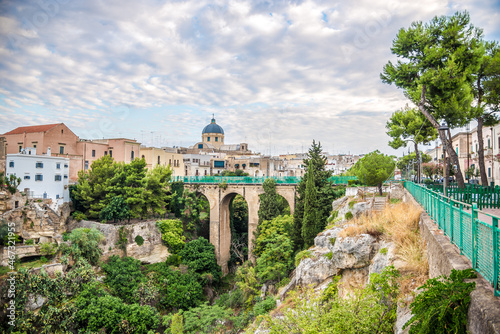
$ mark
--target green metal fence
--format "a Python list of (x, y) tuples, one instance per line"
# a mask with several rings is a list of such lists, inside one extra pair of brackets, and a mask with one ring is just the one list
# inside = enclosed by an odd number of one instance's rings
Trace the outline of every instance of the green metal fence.
[[(173, 176), (171, 181), (176, 182), (180, 181), (186, 183), (213, 183), (218, 184), (222, 183), (233, 184), (262, 184), (266, 178), (270, 178), (275, 179), (278, 184), (298, 184), (302, 178), (298, 177), (289, 176), (285, 177), (262, 177), (240, 176), (194, 176)], [(334, 176), (329, 178), (329, 181), (335, 184), (347, 184), (349, 180), (355, 180), (357, 177), (349, 176)]]
[[(456, 184), (452, 184), (447, 187), (447, 194), (449, 198), (470, 204), (476, 203), (479, 209), (488, 208), (500, 208), (500, 186), (490, 187), (486, 187), (479, 185), (466, 184), (465, 187), (461, 188)], [(426, 187), (434, 191), (443, 192), (443, 184), (428, 184)]]
[(472, 263), (473, 268), (479, 272), (483, 277), (491, 283), (494, 288), (496, 296), (500, 296), (499, 275), (499, 261), (500, 247), (498, 221), (499, 217), (480, 211), (475, 203), (471, 204), (465, 203), (448, 197), (444, 197), (442, 193), (431, 190), (422, 185), (416, 184), (412, 182), (405, 182), (405, 187), (422, 206), (433, 220), (437, 223), (440, 228), (460, 250), (461, 254), (465, 255)]

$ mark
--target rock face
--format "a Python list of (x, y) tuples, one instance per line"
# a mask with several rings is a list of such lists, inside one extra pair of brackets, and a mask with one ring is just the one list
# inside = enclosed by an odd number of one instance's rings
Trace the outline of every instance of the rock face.
[[(371, 273), (380, 273), (384, 268), (392, 263), (394, 258), (394, 244), (376, 240), (372, 235), (364, 234), (352, 237), (339, 237), (340, 232), (347, 227), (347, 222), (342, 226), (336, 226), (321, 233), (314, 239), (314, 247), (309, 249), (310, 257), (302, 259), (295, 271), (295, 275), (289, 285), (281, 293), (282, 300), (293, 286), (305, 287), (309, 286), (316, 287), (323, 285), (336, 275), (342, 275), (339, 287), (339, 295), (345, 296), (355, 289), (364, 287), (368, 281)], [(333, 207), (338, 209), (339, 213), (349, 211), (359, 215), (363, 214), (369, 210), (369, 206), (367, 202), (356, 203), (349, 208), (348, 199), (344, 198), (334, 202)]]
[[(165, 261), (169, 254), (167, 247), (162, 244), (161, 234), (156, 226), (156, 221), (151, 221), (127, 225), (119, 225), (105, 224), (88, 221), (83, 221), (79, 222), (74, 222), (70, 225), (68, 230), (72, 230), (76, 228), (96, 228), (104, 234), (105, 238), (100, 247), (103, 251), (103, 261), (113, 255), (123, 255), (123, 251), (117, 245), (120, 235), (120, 231), (128, 239), (125, 247), (126, 251), (126, 255), (139, 260), (144, 263), (155, 263)], [(141, 246), (135, 241), (142, 238), (144, 240)]]

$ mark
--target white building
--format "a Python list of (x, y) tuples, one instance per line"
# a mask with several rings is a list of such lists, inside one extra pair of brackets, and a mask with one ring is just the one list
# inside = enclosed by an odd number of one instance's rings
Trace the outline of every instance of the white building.
[(69, 185), (69, 158), (55, 157), (50, 156), (50, 150), (44, 155), (36, 155), (36, 149), (28, 148), (17, 154), (7, 154), (6, 159), (6, 174), (8, 178), (11, 174), (22, 179), (18, 189), (22, 191), (29, 189), (27, 192), (30, 198), (47, 198), (59, 203), (70, 201), (68, 185)]
[(207, 176), (211, 175), (211, 156), (204, 154), (184, 154), (183, 159), (185, 170), (185, 176)]

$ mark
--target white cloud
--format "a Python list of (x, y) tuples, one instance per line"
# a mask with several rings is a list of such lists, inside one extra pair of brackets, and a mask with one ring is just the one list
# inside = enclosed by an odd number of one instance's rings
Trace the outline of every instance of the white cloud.
[[(0, 99), (6, 105), (0, 112), (4, 116), (8, 107), (15, 108), (19, 118), (0, 123), (0, 133), (27, 124), (64, 121), (80, 134), (105, 135), (113, 131), (137, 137), (153, 129), (173, 143), (195, 143), (213, 111), (226, 132), (228, 142), (248, 141), (251, 147), (274, 153), (308, 144), (315, 138), (337, 151), (365, 152), (378, 148), (389, 153), (384, 125), (391, 113), (407, 103), (401, 92), (380, 82), (379, 74), (387, 60), (395, 58), (390, 54), (390, 46), (398, 30), (416, 20), (427, 21), (435, 15), (451, 14), (458, 10), (469, 9), (474, 24), (484, 27), (487, 37), (499, 39), (498, 8), (493, 1), (478, 6), (471, 0), (449, 1), (444, 0), (400, 1), (365, 0), (356, 2), (311, 0), (290, 2), (280, 1), (191, 1), (162, 3), (155, 1), (102, 1), (68, 2), (46, 11), (34, 2), (10, 0), (4, 3), (0, 21)], [(113, 129), (104, 125), (118, 115), (108, 112), (114, 108), (129, 108), (129, 117), (115, 120)], [(37, 117), (29, 115), (36, 110)]]

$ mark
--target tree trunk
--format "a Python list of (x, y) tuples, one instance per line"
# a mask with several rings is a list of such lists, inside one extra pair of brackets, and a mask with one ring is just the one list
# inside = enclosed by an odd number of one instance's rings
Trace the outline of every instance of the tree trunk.
[(417, 183), (420, 183), (420, 165), (419, 154), (418, 147), (417, 143), (414, 143), (416, 156), (417, 164)]
[[(451, 134), (450, 136), (450, 140), (448, 140), (446, 132), (438, 130), (439, 135), (442, 142), (446, 146), (446, 150), (449, 156), (451, 161), (457, 166), (457, 172), (456, 178), (458, 187), (462, 188), (465, 187), (465, 182), (463, 177), (458, 159), (458, 156), (452, 146), (451, 139)], [(418, 108), (422, 113), (437, 130), (440, 126), (436, 119), (429, 113), (425, 107), (425, 103), (426, 85), (423, 85), (420, 100), (418, 104)]]
[(485, 165), (484, 152), (483, 129), (483, 117), (479, 117), (477, 118), (478, 124), (477, 128), (478, 146), (478, 160), (481, 180), (481, 184), (484, 186), (488, 186), (488, 181), (486, 173)]
[(379, 191), (379, 195), (382, 196), (383, 195), (382, 188), (382, 183), (379, 183), (378, 186)]

